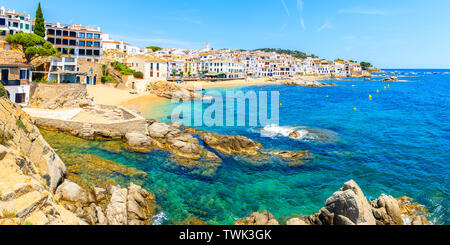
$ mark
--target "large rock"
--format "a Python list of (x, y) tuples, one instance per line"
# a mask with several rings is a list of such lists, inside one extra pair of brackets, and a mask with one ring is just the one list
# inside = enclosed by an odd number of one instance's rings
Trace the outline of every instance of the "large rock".
[(65, 172), (65, 166), (53, 149), (45, 141), (29, 116), (21, 110), (19, 106), (4, 98), (0, 98), (0, 211), (0, 220), (3, 213), (11, 212), (21, 223), (25, 222), (37, 225), (79, 225), (83, 223), (75, 214), (67, 210), (60, 204), (55, 202), (56, 198), (54, 192), (63, 179)]
[[(375, 219), (372, 213), (372, 207), (371, 207), (359, 186), (352, 180), (344, 184), (344, 187), (337, 192), (332, 195), (326, 202), (326, 209), (335, 216), (333, 223), (328, 223), (328, 225), (332, 225), (336, 221), (343, 221), (342, 218), (346, 218), (354, 224), (359, 225), (376, 225)], [(343, 217), (337, 217), (338, 215)]]
[(389, 196), (382, 194), (379, 198), (371, 203), (373, 209), (373, 213), (375, 218), (378, 225), (403, 225), (404, 223), (402, 218), (402, 214), (400, 209), (398, 201), (391, 196)]
[(106, 217), (109, 225), (128, 225), (127, 208), (127, 198), (128, 190), (119, 186), (111, 186), (110, 188), (111, 200), (109, 204), (106, 209)]
[(88, 196), (84, 190), (84, 189), (75, 183), (72, 182), (68, 180), (65, 180), (63, 184), (59, 186), (56, 192), (57, 195), (61, 195), (61, 199), (67, 201), (75, 203), (81, 203), (85, 204), (89, 202), (89, 200)]
[(234, 225), (279, 225), (279, 222), (275, 219), (273, 215), (264, 210), (263, 212), (259, 213), (258, 212), (254, 213), (242, 220), (237, 220)]
[(147, 90), (153, 94), (157, 95), (157, 96), (169, 99), (173, 99), (179, 101), (201, 100), (203, 99), (207, 100), (211, 100), (211, 97), (206, 96), (193, 90), (187, 89), (181, 87), (175, 83), (163, 81), (158, 81), (156, 82), (152, 82), (148, 84)]
[(127, 133), (125, 136), (127, 143), (130, 148), (135, 151), (139, 151), (144, 152), (149, 151), (149, 150), (153, 144), (152, 143), (152, 139), (146, 135), (145, 135), (141, 133)]
[(19, 106), (6, 99), (0, 99), (0, 144), (9, 146), (9, 148), (20, 152), (27, 157), (28, 160), (34, 164), (39, 165), (37, 169), (41, 177), (49, 187), (52, 192), (56, 191), (57, 186), (62, 182), (66, 169), (64, 164), (59, 157), (43, 138), (29, 115), (22, 111)]
[(147, 191), (136, 185), (131, 183), (128, 189), (127, 203), (128, 217), (128, 225), (146, 225), (151, 224), (151, 220), (155, 213), (155, 204), (156, 206), (155, 196)]

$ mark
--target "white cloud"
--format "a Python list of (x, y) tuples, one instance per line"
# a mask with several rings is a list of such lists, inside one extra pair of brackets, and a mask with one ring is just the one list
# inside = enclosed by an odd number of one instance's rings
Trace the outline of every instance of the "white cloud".
[(317, 32), (320, 32), (326, 29), (331, 29), (335, 27), (328, 21), (326, 21), (322, 26), (317, 29)]
[(354, 14), (371, 15), (387, 15), (387, 12), (382, 10), (376, 9), (366, 9), (359, 7), (355, 7), (353, 8), (345, 9), (341, 9), (340, 8), (339, 13), (344, 14)]
[(299, 14), (301, 28), (305, 30), (306, 28), (305, 23), (303, 17), (303, 0), (297, 0), (297, 6)]
[(288, 8), (284, 0), (281, 0), (281, 2), (285, 10), (287, 15), (289, 16), (287, 17), (290, 17), (290, 13)]

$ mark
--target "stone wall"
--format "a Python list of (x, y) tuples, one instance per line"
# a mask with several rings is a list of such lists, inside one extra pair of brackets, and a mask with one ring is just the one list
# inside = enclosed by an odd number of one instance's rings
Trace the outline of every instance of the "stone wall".
[(69, 133), (76, 136), (87, 139), (123, 139), (127, 133), (140, 132), (147, 132), (147, 123), (145, 119), (140, 116), (121, 107), (101, 105), (105, 109), (115, 109), (120, 108), (123, 112), (124, 120), (115, 121), (108, 123), (90, 123), (72, 120), (51, 119), (34, 117), (37, 126), (49, 129), (58, 130)]
[(33, 82), (31, 85), (30, 94), (30, 107), (35, 107), (45, 109), (77, 108), (92, 105), (93, 103), (93, 98), (89, 97), (86, 85), (82, 84), (49, 84)]

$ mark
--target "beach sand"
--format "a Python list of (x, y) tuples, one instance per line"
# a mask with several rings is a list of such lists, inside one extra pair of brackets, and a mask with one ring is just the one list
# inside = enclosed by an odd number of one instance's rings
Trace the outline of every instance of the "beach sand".
[(275, 85), (283, 83), (283, 82), (299, 80), (314, 81), (325, 79), (325, 77), (311, 76), (296, 76), (298, 77), (287, 78), (283, 80), (280, 79), (276, 81), (271, 81), (270, 78), (243, 79), (237, 80), (233, 80), (214, 82), (204, 81), (184, 82), (179, 85), (186, 88), (192, 88), (196, 86), (199, 87), (205, 88), (236, 87), (244, 86), (263, 85)]
[[(106, 85), (98, 84), (100, 85), (88, 85), (87, 88), (89, 95), (94, 98), (95, 102), (101, 104), (123, 106), (129, 109), (134, 109), (139, 111), (143, 114), (147, 113), (147, 109), (153, 105), (159, 105), (167, 102), (168, 100), (152, 94), (138, 94), (136, 95), (130, 94), (128, 89), (121, 89)], [(281, 79), (275, 81), (271, 81), (270, 78), (245, 79), (214, 82), (205, 81), (185, 82), (178, 84), (185, 88), (192, 88), (196, 87), (205, 88), (236, 87), (259, 85), (274, 85), (289, 81), (301, 80), (308, 81), (315, 81), (325, 79), (325, 77), (311, 76), (299, 76), (291, 78)]]

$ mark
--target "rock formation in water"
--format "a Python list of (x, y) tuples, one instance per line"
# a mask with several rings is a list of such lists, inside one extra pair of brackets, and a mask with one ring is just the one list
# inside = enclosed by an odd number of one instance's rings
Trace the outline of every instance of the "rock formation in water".
[(204, 99), (209, 100), (213, 98), (204, 95), (191, 89), (187, 89), (180, 86), (175, 83), (171, 82), (163, 81), (159, 81), (155, 82), (148, 83), (147, 91), (160, 97), (182, 101), (200, 100)]
[[(417, 204), (412, 204), (412, 199), (406, 197), (402, 197), (397, 199), (383, 194), (376, 200), (369, 202), (358, 185), (352, 180), (344, 184), (343, 188), (333, 194), (330, 198), (326, 200), (326, 206), (321, 209), (317, 214), (306, 216), (296, 216), (287, 220), (286, 225), (411, 225), (423, 225), (428, 223), (424, 215), (425, 209)], [(271, 225), (266, 218), (261, 218), (257, 221), (255, 217), (260, 217), (265, 216), (274, 217), (265, 211), (262, 213), (255, 213), (251, 215), (243, 220), (237, 220), (236, 225), (246, 224), (247, 225)], [(275, 224), (274, 220), (270, 223)]]
[(283, 85), (290, 86), (308, 87), (324, 87), (337, 86), (337, 84), (331, 83), (322, 83), (315, 81), (287, 81), (282, 83)]

